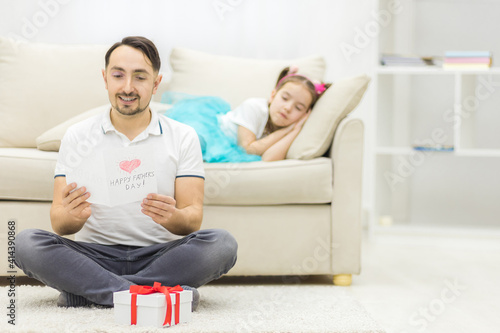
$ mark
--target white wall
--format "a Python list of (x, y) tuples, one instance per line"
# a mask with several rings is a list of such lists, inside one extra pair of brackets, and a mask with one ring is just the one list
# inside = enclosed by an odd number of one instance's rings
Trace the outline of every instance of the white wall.
[(20, 1), (0, 0), (0, 34), (13, 36), (36, 42), (73, 43), (112, 43), (127, 35), (143, 35), (155, 41), (165, 61), (172, 46), (182, 46), (219, 54), (259, 58), (290, 58), (314, 54), (324, 55), (328, 62), (329, 67), (327, 78), (331, 80), (370, 71), (372, 62), (370, 44), (348, 59), (342, 54), (339, 44), (344, 43), (353, 44), (357, 29), (362, 29), (368, 20), (373, 20), (370, 15), (373, 1), (367, 0), (342, 1), (316, 0), (303, 1), (297, 0), (167, 0), (24, 0)]
[[(324, 55), (328, 65), (326, 82), (364, 73), (371, 74), (375, 59), (373, 53), (377, 28), (375, 17), (375, 1), (369, 0), (189, 0), (135, 0), (0, 0), (0, 34), (24, 39), (31, 42), (112, 44), (127, 35), (143, 35), (153, 40), (159, 49), (164, 64), (162, 71), (168, 75), (168, 55), (173, 46), (182, 46), (212, 53), (243, 57), (262, 58), (292, 58), (316, 54)], [(368, 121), (372, 94), (370, 90), (354, 114)], [(365, 32), (371, 27), (370, 34)]]

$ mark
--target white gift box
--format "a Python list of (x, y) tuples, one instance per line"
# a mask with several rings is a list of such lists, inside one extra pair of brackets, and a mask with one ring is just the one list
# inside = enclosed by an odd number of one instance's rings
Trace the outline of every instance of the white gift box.
[[(137, 310), (137, 317), (136, 326), (147, 326), (162, 327), (166, 319), (167, 307), (166, 295), (162, 293), (157, 292), (152, 294), (138, 294), (136, 302)], [(120, 324), (131, 325), (132, 320), (131, 316), (132, 312), (132, 293), (128, 290), (116, 292), (113, 294), (115, 322)], [(170, 293), (171, 304), (172, 308), (171, 315), (171, 326), (176, 325), (176, 309), (179, 309), (179, 323), (189, 322), (191, 320), (192, 308), (192, 291), (188, 290), (184, 290), (179, 293), (179, 306), (176, 305), (176, 293)]]

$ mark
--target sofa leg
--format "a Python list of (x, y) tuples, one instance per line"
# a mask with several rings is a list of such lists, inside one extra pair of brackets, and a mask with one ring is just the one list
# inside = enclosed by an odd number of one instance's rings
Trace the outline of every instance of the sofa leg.
[(352, 275), (350, 274), (336, 274), (338, 275), (333, 275), (333, 284), (339, 286), (350, 286), (352, 282)]

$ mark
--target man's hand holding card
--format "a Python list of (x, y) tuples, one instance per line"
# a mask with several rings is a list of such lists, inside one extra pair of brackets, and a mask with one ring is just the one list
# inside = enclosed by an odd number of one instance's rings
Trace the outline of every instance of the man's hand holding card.
[(173, 198), (168, 196), (157, 194), (151, 193), (153, 194), (148, 194), (147, 198), (144, 199), (141, 205), (143, 209), (141, 210), (145, 215), (149, 216), (157, 223), (165, 227), (169, 220), (176, 211), (176, 200)]

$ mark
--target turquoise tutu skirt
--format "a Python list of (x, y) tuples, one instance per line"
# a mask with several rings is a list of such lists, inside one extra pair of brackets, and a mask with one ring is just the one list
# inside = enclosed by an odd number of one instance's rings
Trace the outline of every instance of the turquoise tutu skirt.
[(220, 115), (226, 114), (231, 109), (229, 104), (221, 98), (208, 96), (185, 99), (176, 102), (173, 107), (164, 114), (170, 118), (193, 127), (198, 135), (200, 142), (204, 161), (209, 163), (236, 162), (247, 162), (260, 161), (262, 156), (249, 154), (232, 139), (225, 135), (220, 127), (218, 119)]

